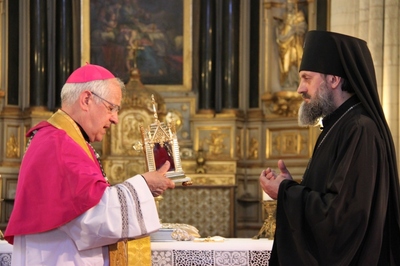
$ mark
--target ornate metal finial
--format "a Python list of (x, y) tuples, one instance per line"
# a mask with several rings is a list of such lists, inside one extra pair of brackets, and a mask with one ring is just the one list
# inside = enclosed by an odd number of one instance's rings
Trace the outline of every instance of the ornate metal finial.
[(140, 141), (138, 142), (132, 146), (134, 150), (139, 152), (143, 152), (143, 145)]
[(151, 96), (151, 97), (153, 108), (154, 116), (156, 124), (158, 121), (158, 117), (157, 112), (155, 98), (153, 93)]

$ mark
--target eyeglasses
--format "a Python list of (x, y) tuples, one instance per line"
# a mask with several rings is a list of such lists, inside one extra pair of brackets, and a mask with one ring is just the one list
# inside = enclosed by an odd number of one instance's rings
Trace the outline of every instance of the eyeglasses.
[(120, 111), (121, 107), (118, 105), (112, 103), (96, 94), (97, 93), (91, 92), (93, 95), (108, 103), (110, 106), (107, 105), (103, 103), (106, 107), (111, 113), (118, 113)]

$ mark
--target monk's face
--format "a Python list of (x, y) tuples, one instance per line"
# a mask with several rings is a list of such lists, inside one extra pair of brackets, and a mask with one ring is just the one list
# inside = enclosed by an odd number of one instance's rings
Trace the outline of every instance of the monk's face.
[(320, 119), (329, 114), (335, 109), (333, 97), (333, 92), (326, 82), (326, 76), (316, 72), (304, 71), (300, 71), (300, 81), (299, 86), (297, 90), (302, 96), (304, 100), (300, 106), (298, 119), (299, 125), (304, 126), (313, 126), (318, 124)]

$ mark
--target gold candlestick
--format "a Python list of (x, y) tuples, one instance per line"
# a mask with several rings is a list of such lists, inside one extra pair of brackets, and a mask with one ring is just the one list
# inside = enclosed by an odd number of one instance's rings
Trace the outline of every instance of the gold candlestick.
[(256, 236), (253, 237), (253, 239), (258, 239), (261, 237), (265, 237), (272, 240), (274, 239), (275, 230), (276, 226), (276, 204), (277, 204), (276, 200), (265, 200), (267, 201), (263, 201), (263, 207), (267, 216), (259, 232)]

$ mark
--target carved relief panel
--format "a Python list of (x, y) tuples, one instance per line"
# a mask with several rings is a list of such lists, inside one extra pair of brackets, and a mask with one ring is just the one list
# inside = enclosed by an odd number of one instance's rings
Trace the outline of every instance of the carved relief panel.
[(310, 158), (309, 132), (308, 128), (291, 129), (283, 128), (276, 128), (274, 129), (267, 129), (266, 136), (266, 158), (269, 159), (294, 158)]
[(247, 142), (246, 159), (248, 160), (259, 160), (263, 154), (262, 150), (261, 135), (261, 131), (259, 126), (255, 125), (253, 126), (248, 126), (246, 129), (246, 144)]
[(133, 149), (133, 146), (141, 140), (140, 125), (147, 125), (153, 123), (154, 119), (146, 110), (140, 109), (129, 108), (125, 110), (122, 110), (119, 116), (119, 123), (112, 128), (110, 143), (111, 141), (110, 151), (110, 155), (138, 156), (143, 157), (143, 155), (139, 155), (138, 152)]
[(186, 154), (184, 150), (192, 149), (193, 145), (190, 121), (191, 116), (195, 115), (195, 110), (196, 100), (195, 96), (188, 96), (186, 97), (172, 97), (164, 98), (167, 110), (165, 118), (165, 122), (168, 123), (174, 122), (176, 129), (177, 136), (181, 150), (182, 154), (182, 158), (189, 157), (193, 157), (193, 153)]
[(207, 158), (212, 159), (230, 159), (234, 156), (232, 147), (234, 146), (234, 141), (235, 139), (234, 132), (231, 127), (227, 126), (228, 127), (218, 126), (220, 127), (212, 126), (204, 126), (196, 128), (195, 136), (198, 141), (198, 148), (201, 150), (206, 151)]
[(194, 150), (199, 151), (200, 150), (204, 152), (205, 156), (208, 160), (226, 160), (239, 159), (243, 157), (243, 141), (244, 129), (241, 121), (235, 121), (235, 119), (220, 119), (216, 118), (212, 119), (197, 119), (194, 123)]
[(19, 165), (23, 155), (25, 148), (26, 140), (25, 135), (27, 128), (20, 123), (13, 122), (5, 120), (3, 134), (1, 142), (5, 144), (1, 148), (3, 160), (2, 165)]

